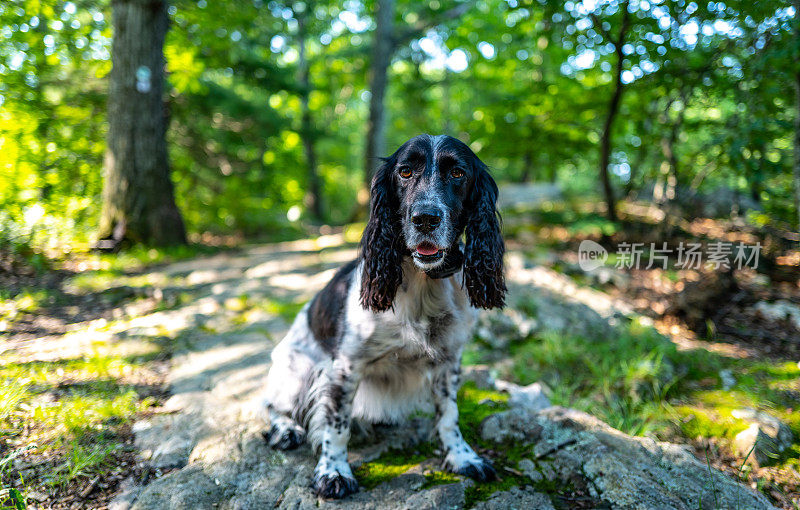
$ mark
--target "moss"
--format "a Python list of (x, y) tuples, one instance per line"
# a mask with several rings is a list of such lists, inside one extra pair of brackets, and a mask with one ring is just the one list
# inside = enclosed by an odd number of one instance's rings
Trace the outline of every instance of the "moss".
[(410, 458), (405, 460), (385, 458), (383, 456), (375, 461), (363, 464), (354, 471), (355, 476), (359, 483), (359, 485), (365, 489), (369, 490), (404, 473), (424, 460), (424, 457)]
[[(412, 449), (405, 450), (393, 449), (384, 453), (374, 461), (364, 463), (354, 471), (357, 480), (362, 487), (369, 490), (402, 474), (426, 460), (434, 457), (434, 445), (426, 442), (418, 445)], [(434, 471), (425, 475), (426, 479), (425, 486), (439, 485), (445, 483), (451, 483), (457, 480), (454, 475), (441, 471)]]
[(459, 478), (458, 476), (448, 472), (436, 470), (425, 473), (426, 482), (421, 486), (421, 490), (427, 489), (434, 486), (441, 485), (445, 485), (458, 482)]
[(679, 406), (674, 409), (679, 417), (679, 426), (681, 431), (684, 436), (689, 438), (706, 437), (715, 437), (733, 440), (738, 433), (746, 429), (748, 426), (746, 422), (732, 417), (729, 412), (724, 412), (716, 410), (709, 410), (694, 406)]
[[(498, 412), (508, 409), (508, 395), (495, 391), (479, 389), (472, 381), (464, 383), (458, 394), (459, 412), (459, 424), (462, 432), (467, 442), (474, 446), (481, 443), (480, 434), (480, 425), (485, 418)], [(496, 404), (494, 405), (488, 404), (487, 400)]]
[(529, 484), (530, 480), (526, 477), (514, 475), (502, 477), (495, 481), (486, 483), (476, 483), (466, 488), (465, 493), (465, 508), (472, 508), (479, 502), (488, 500), (494, 493)]

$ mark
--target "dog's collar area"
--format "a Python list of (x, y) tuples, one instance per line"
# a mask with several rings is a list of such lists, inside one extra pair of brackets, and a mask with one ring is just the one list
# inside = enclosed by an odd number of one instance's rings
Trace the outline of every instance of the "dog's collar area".
[(447, 250), (442, 264), (432, 269), (424, 271), (431, 279), (441, 279), (449, 277), (461, 270), (464, 260), (462, 252), (459, 246), (456, 244)]

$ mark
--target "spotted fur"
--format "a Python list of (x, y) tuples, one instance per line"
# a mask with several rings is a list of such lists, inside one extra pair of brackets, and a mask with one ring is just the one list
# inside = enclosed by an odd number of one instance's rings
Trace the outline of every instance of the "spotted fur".
[[(452, 471), (483, 481), (494, 478), (494, 469), (466, 443), (458, 427), (457, 391), (459, 386), (461, 353), (475, 321), (476, 307), (502, 306), (505, 289), (502, 273), (503, 246), (495, 206), (498, 191), (484, 166), (465, 145), (449, 137), (421, 136), (408, 142), (386, 161), (373, 180), (371, 218), (365, 230), (359, 259), (336, 274), (329, 285), (300, 312), (286, 336), (273, 351), (264, 404), (272, 426), (266, 436), (271, 446), (281, 449), (295, 448), (306, 438), (320, 455), (312, 484), (319, 497), (341, 499), (359, 488), (346, 459), (352, 419), (375, 423), (398, 422), (416, 410), (436, 411), (436, 428), (445, 452), (444, 465)], [(463, 269), (436, 274), (436, 269), (454, 258), (447, 255), (432, 261), (413, 256), (414, 247), (423, 242), (444, 248), (457, 246), (465, 227), (467, 231)], [(441, 208), (442, 225), (422, 232), (408, 223), (419, 206)], [(398, 180), (397, 168), (411, 162), (416, 165), (417, 183)], [(454, 165), (471, 169), (455, 182), (448, 180)], [(470, 226), (482, 229), (470, 232)]]

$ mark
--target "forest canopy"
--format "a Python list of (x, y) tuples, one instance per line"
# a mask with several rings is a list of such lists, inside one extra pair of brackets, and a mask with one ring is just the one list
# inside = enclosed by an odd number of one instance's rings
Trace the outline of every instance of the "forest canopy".
[[(271, 236), (291, 231), (296, 222), (340, 224), (358, 217), (355, 196), (364, 204), (363, 183), (378, 160), (409, 137), (422, 132), (451, 134), (463, 140), (489, 165), (498, 181), (553, 181), (565, 189), (609, 204), (626, 195), (667, 199), (725, 193), (733, 207), (758, 224), (794, 225), (798, 217), (793, 195), (793, 140), (797, 110), (798, 48), (796, 8), (779, 1), (692, 2), (659, 0), (558, 2), (521, 0), (288, 2), (253, 0), (235, 3), (179, 0), (168, 5), (169, 27), (164, 46), (167, 81), (164, 94), (169, 158), (177, 203), (190, 234), (235, 232), (245, 236)], [(99, 220), (108, 119), (106, 113), (112, 42), (111, 4), (105, 1), (10, 0), (0, 5), (0, 235), (5, 243), (24, 242), (38, 249), (72, 250), (93, 243)], [(375, 82), (379, 60), (385, 61), (385, 84)], [(384, 101), (373, 101), (374, 88), (385, 85)], [(379, 112), (385, 133), (372, 120)]]

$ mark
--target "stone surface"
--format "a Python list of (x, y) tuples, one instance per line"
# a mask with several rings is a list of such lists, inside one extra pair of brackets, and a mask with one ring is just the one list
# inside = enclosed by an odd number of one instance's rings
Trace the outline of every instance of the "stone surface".
[[(191, 292), (193, 299), (184, 306), (144, 316), (102, 334), (123, 336), (133, 331), (140, 335), (160, 334), (165, 326), (175, 333), (175, 352), (168, 378), (171, 396), (158, 412), (133, 427), (142, 467), (152, 473), (146, 486), (129, 485), (111, 506), (116, 510), (311, 508), (404, 509), (464, 508), (470, 480), (427, 487), (424, 475), (410, 471), (340, 502), (318, 501), (309, 487), (316, 459), (307, 445), (289, 453), (270, 450), (261, 436), (266, 427), (259, 413), (260, 394), (269, 365), (269, 352), (288, 327), (287, 321), (263, 309), (251, 310), (241, 300), (278, 299), (300, 303), (325, 284), (337, 266), (355, 255), (355, 250), (343, 246), (341, 238), (331, 236), (319, 240), (259, 247), (170, 265), (161, 270), (163, 279), (175, 285), (163, 292)], [(482, 436), (493, 441), (512, 441), (531, 450), (517, 465), (533, 486), (580, 482), (596, 491), (591, 496), (623, 508), (689, 508), (708, 507), (715, 501), (708, 480), (713, 479), (723, 509), (737, 497), (742, 501), (738, 508), (768, 508), (767, 502), (715, 471), (711, 472), (680, 447), (627, 436), (580, 412), (546, 406), (546, 390), (538, 385), (523, 387), (500, 382), (500, 387), (510, 393), (511, 410), (488, 417), (482, 424)], [(528, 333), (524, 328), (601, 338), (630, 312), (607, 296), (594, 290), (577, 288), (569, 279), (543, 268), (527, 267), (521, 257), (511, 252), (508, 277), (512, 307), (527, 312), (508, 320), (520, 336)], [(432, 419), (421, 416), (400, 427), (370, 426), (351, 440), (350, 462), (354, 467), (377, 458), (388, 449), (405, 448), (430, 438)], [(519, 487), (498, 493), (479, 504), (479, 508), (552, 508), (548, 497), (531, 488)], [(499, 388), (486, 367), (464, 371), (478, 386)]]
[(510, 396), (509, 399), (509, 405), (533, 412), (539, 411), (551, 406), (548, 396), (550, 390), (542, 383), (536, 382), (526, 386), (522, 386), (498, 379), (495, 383), (495, 388), (500, 391), (508, 392)]
[(473, 382), (479, 389), (494, 389), (496, 382), (489, 366), (485, 365), (475, 365), (471, 366), (465, 366), (462, 370), (462, 382)]
[(664, 509), (731, 508), (765, 509), (773, 508), (765, 498), (740, 485), (730, 478), (700, 462), (684, 447), (647, 438), (630, 437), (614, 429), (586, 413), (558, 407), (551, 407), (538, 413), (530, 413), (514, 409), (487, 418), (483, 424), (482, 434), (485, 439), (497, 438), (498, 443), (507, 440), (535, 440), (532, 450), (532, 466), (527, 466), (529, 470), (538, 468), (547, 476), (547, 471), (551, 471), (557, 480), (567, 483), (576, 477), (586, 480), (593, 496), (610, 503), (613, 508), (634, 509), (660, 508)]
[(478, 503), (474, 508), (477, 510), (555, 510), (549, 497), (545, 494), (535, 492), (529, 488), (521, 489), (515, 487), (508, 491), (496, 492), (491, 498), (486, 501)]
[(731, 414), (736, 418), (750, 422), (750, 426), (735, 437), (734, 444), (740, 454), (745, 455), (750, 454), (748, 460), (760, 466), (766, 465), (773, 461), (787, 448), (791, 446), (793, 437), (791, 429), (775, 417), (767, 413), (749, 408), (733, 410)]

